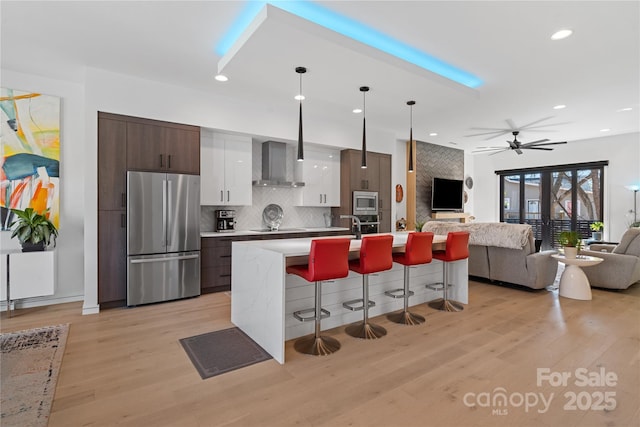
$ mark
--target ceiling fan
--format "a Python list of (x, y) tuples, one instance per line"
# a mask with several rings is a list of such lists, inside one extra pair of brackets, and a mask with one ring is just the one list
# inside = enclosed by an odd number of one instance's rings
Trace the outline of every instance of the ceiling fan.
[(555, 145), (566, 144), (568, 141), (554, 142), (548, 142), (550, 139), (543, 139), (526, 143), (517, 140), (517, 136), (519, 135), (519, 131), (513, 131), (511, 132), (513, 136), (513, 141), (506, 141), (510, 145), (507, 147), (478, 147), (478, 149), (472, 152), (484, 152), (495, 151), (489, 155), (493, 155), (503, 151), (514, 150), (519, 155), (523, 154), (522, 149), (529, 149), (550, 151), (554, 149), (546, 146)]

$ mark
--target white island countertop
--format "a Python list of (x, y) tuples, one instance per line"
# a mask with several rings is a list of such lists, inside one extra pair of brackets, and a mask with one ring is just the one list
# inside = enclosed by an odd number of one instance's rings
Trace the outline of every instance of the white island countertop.
[(300, 233), (325, 232), (338, 232), (349, 231), (349, 228), (341, 227), (301, 227), (297, 228), (283, 228), (282, 230), (272, 231), (245, 230), (225, 231), (221, 232), (209, 231), (201, 231), (199, 236), (208, 238), (213, 237), (246, 236), (270, 235)]
[[(279, 253), (287, 257), (308, 256), (311, 248), (311, 241), (316, 239), (339, 238), (347, 238), (352, 239), (350, 245), (350, 252), (359, 251), (361, 246), (362, 240), (356, 240), (354, 235), (345, 235), (341, 236), (330, 236), (306, 238), (285, 239), (238, 242), (238, 244), (249, 245), (262, 249)], [(398, 249), (404, 249), (410, 232), (396, 232), (394, 233), (384, 233), (363, 235), (363, 237), (378, 235), (393, 235), (393, 248)], [(446, 243), (446, 236), (436, 235), (433, 242), (436, 246)], [(441, 249), (437, 246), (436, 249)]]

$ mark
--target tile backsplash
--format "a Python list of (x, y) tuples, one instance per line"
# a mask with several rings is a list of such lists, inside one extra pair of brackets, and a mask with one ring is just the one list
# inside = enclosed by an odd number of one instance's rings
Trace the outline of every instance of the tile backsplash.
[(201, 214), (200, 227), (201, 231), (215, 231), (215, 219), (214, 210), (219, 209), (231, 209), (236, 211), (236, 229), (241, 230), (261, 228), (265, 226), (262, 217), (263, 209), (270, 204), (276, 204), (282, 207), (284, 213), (281, 228), (304, 227), (325, 227), (324, 213), (330, 214), (330, 208), (318, 207), (304, 207), (294, 206), (296, 196), (300, 190), (295, 188), (252, 187), (253, 206), (226, 206), (222, 207), (206, 206), (201, 206)]

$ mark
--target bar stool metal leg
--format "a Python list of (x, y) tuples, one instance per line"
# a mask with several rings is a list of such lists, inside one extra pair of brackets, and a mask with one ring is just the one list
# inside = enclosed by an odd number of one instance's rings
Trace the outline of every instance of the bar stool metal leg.
[(458, 312), (463, 310), (463, 305), (456, 301), (448, 299), (448, 272), (449, 262), (443, 262), (443, 274), (444, 278), (443, 283), (443, 298), (437, 299), (430, 302), (428, 304), (430, 307), (441, 311), (454, 312)]
[(331, 354), (339, 350), (341, 346), (338, 340), (328, 336), (321, 336), (321, 319), (331, 316), (327, 310), (322, 310), (321, 299), (321, 282), (317, 281), (315, 283), (315, 314), (314, 318), (315, 322), (315, 331), (314, 335), (303, 337), (297, 340), (294, 344), (295, 350), (301, 353), (312, 355), (326, 355)]
[(378, 325), (368, 323), (369, 295), (368, 274), (363, 274), (363, 306), (362, 308), (364, 312), (363, 318), (363, 322), (359, 322), (348, 326), (345, 328), (345, 332), (352, 337), (366, 339), (376, 339), (385, 336), (387, 333), (386, 329)]
[(395, 323), (409, 325), (416, 325), (425, 323), (425, 317), (409, 312), (408, 307), (408, 298), (415, 293), (409, 290), (409, 275), (410, 273), (409, 266), (404, 265), (404, 287), (402, 295), (397, 295), (393, 293), (395, 291), (385, 292), (388, 296), (397, 297), (404, 297), (404, 307), (403, 311), (396, 313), (392, 313), (387, 316), (389, 320)]

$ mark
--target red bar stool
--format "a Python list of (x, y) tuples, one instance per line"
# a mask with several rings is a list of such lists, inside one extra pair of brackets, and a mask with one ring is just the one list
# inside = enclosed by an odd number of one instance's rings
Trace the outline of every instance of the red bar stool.
[[(448, 299), (448, 285), (448, 268), (451, 263), (469, 258), (468, 240), (469, 242), (469, 232), (460, 231), (458, 232), (448, 232), (445, 251), (433, 251), (433, 258), (443, 261), (443, 298), (432, 301), (427, 304), (431, 307), (443, 311), (455, 312), (463, 310), (463, 305), (459, 302)], [(433, 285), (426, 285), (433, 290), (437, 288)]]
[(392, 254), (393, 236), (390, 235), (367, 236), (362, 239), (359, 259), (350, 261), (349, 264), (349, 269), (363, 275), (363, 298), (348, 301), (343, 303), (343, 307), (353, 311), (364, 310), (363, 321), (347, 326), (345, 330), (347, 334), (357, 338), (368, 339), (373, 339), (380, 338), (386, 334), (386, 330), (381, 326), (369, 323), (368, 318), (368, 309), (375, 306), (375, 302), (369, 300), (368, 275), (372, 273), (383, 271), (391, 269), (393, 261)]
[[(298, 275), (309, 282), (315, 282), (315, 307), (294, 312), (294, 317), (301, 321), (315, 320), (315, 331), (314, 335), (303, 337), (295, 342), (294, 347), (298, 352), (313, 355), (327, 355), (340, 350), (340, 343), (335, 338), (320, 335), (321, 329), (321, 319), (330, 317), (330, 312), (321, 307), (321, 299), (322, 293), (321, 282), (346, 277), (349, 272), (348, 255), (351, 240), (344, 238), (324, 239), (312, 240), (308, 265), (293, 265), (286, 268), (287, 273)], [(314, 316), (303, 316), (312, 312)]]
[(393, 261), (404, 266), (404, 288), (400, 288), (385, 292), (386, 295), (395, 298), (404, 298), (404, 310), (398, 313), (389, 314), (387, 318), (393, 322), (408, 325), (415, 325), (425, 323), (425, 317), (408, 312), (408, 301), (409, 297), (414, 295), (414, 292), (409, 290), (410, 266), (430, 263), (432, 260), (432, 246), (434, 237), (434, 233), (430, 232), (415, 232), (409, 234), (404, 253), (393, 253)]

